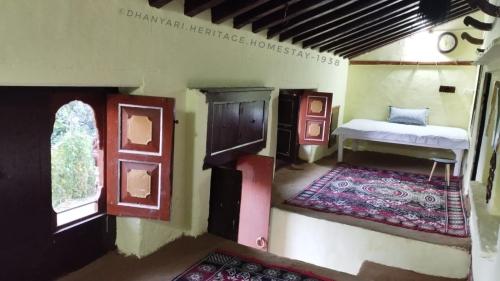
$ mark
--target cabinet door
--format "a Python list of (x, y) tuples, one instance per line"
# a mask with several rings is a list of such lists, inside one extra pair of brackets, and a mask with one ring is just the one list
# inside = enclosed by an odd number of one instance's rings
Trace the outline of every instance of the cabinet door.
[(242, 175), (240, 171), (233, 169), (218, 167), (212, 167), (212, 173), (210, 191), (210, 204), (208, 224), (208, 232), (233, 241), (237, 241), (240, 209)]
[(113, 215), (139, 217), (153, 219), (170, 220), (171, 175), (171, 164), (173, 148), (174, 100), (165, 98), (121, 95), (108, 96), (107, 109), (107, 154), (106, 158), (107, 208), (108, 213)]
[(238, 236), (238, 243), (251, 247), (267, 251), (268, 247), (269, 227), (272, 185), (274, 166), (274, 158), (270, 157), (255, 155), (244, 155), (238, 159), (237, 165), (237, 169), (242, 172), (242, 190), (241, 197), (240, 218)]
[(331, 113), (332, 93), (306, 92), (301, 96), (298, 128), (299, 136), (299, 144), (322, 145), (327, 145), (329, 140), (330, 132)]
[(207, 133), (206, 155), (204, 161), (204, 169), (215, 166), (226, 164), (230, 162), (235, 162), (240, 155), (250, 153), (256, 153), (266, 147), (267, 123), (268, 110), (270, 95), (273, 88), (210, 88), (212, 89), (201, 89), (206, 95), (206, 100), (208, 104)]
[(213, 119), (211, 125), (212, 138), (211, 148), (212, 154), (226, 150), (232, 148), (237, 142), (238, 138), (239, 116), (240, 106), (239, 108), (239, 103), (217, 103), (212, 106), (213, 114)]
[(293, 91), (282, 90), (284, 91), (280, 91), (278, 110), (278, 130), (277, 137), (278, 135), (276, 156), (280, 159), (292, 163), (296, 161), (299, 147), (297, 139), (297, 125), (299, 102), (300, 97)]
[(239, 130), (239, 135), (238, 144), (245, 144), (261, 140), (263, 140), (264, 128), (265, 101), (261, 100), (260, 101), (246, 102), (240, 103)]

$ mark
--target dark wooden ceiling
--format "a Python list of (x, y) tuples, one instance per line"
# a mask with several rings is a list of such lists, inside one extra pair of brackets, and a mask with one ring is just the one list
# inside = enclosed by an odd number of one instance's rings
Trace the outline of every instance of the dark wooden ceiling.
[[(189, 16), (193, 16), (210, 9), (213, 23), (218, 24), (232, 19), (234, 28), (238, 29), (250, 24), (253, 32), (260, 32), (266, 30), (268, 39), (276, 38), (280, 41), (290, 40), (295, 44), (300, 45), (304, 48), (310, 48), (323, 52), (330, 52), (345, 58), (352, 58), (376, 49), (437, 25), (421, 17), (418, 11), (419, 0), (185, 0), (185, 8), (184, 13)], [(446, 19), (439, 24), (450, 21), (476, 11), (478, 9), (470, 7), (466, 0), (452, 0), (451, 10)], [(173, 0), (148, 0), (151, 6), (160, 8)]]

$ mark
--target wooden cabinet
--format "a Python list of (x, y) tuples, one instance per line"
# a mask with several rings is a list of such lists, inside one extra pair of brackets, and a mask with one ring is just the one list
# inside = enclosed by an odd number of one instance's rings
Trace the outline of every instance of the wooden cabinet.
[(269, 226), (274, 159), (270, 157), (255, 155), (243, 155), (237, 161), (235, 168), (213, 167), (212, 172), (210, 202), (210, 209), (208, 231), (213, 234), (235, 241), (241, 244), (263, 250), (267, 250), (268, 244)]
[(269, 102), (272, 88), (208, 88), (200, 90), (206, 95), (206, 99), (209, 107), (208, 112), (206, 158), (205, 156), (204, 167), (212, 167), (234, 161), (242, 154), (254, 154), (266, 147), (267, 135), (267, 123)]

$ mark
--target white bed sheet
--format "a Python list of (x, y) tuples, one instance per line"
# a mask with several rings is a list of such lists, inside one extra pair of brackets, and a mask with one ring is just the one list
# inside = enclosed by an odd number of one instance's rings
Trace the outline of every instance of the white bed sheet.
[(469, 149), (469, 140), (467, 131), (461, 128), (438, 126), (429, 125), (425, 126), (410, 125), (363, 119), (354, 119), (349, 122), (338, 127), (332, 134), (342, 135), (346, 138), (372, 140), (386, 142), (399, 143), (411, 145), (450, 149)]

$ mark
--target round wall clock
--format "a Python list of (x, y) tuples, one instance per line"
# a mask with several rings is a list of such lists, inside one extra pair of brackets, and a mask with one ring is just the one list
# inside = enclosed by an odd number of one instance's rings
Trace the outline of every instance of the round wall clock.
[(438, 48), (441, 53), (448, 53), (452, 52), (457, 46), (458, 42), (458, 40), (454, 33), (449, 32), (445, 32), (440, 35), (438, 39)]

